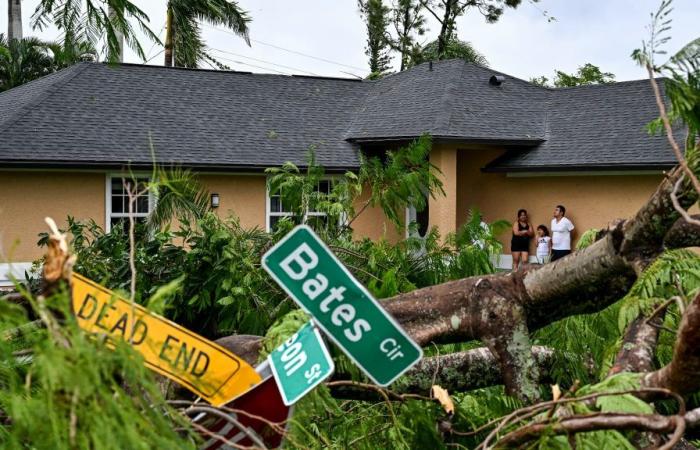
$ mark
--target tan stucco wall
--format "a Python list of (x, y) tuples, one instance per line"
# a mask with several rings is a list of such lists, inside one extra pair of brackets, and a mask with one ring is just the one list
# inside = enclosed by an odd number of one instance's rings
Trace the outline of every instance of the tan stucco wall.
[[(69, 172), (0, 171), (0, 262), (28, 262), (36, 259), (42, 255), (42, 250), (36, 246), (39, 232), (48, 231), (43, 219), (46, 215), (54, 218), (60, 227), (65, 225), (66, 216), (71, 215), (79, 220), (94, 219), (101, 227), (105, 226), (105, 173)], [(216, 213), (222, 217), (233, 215), (238, 217), (242, 226), (246, 228), (258, 227), (262, 229), (266, 228), (266, 177), (262, 175), (205, 175), (197, 177), (210, 192), (220, 194), (220, 206)], [(403, 234), (387, 221), (379, 208), (367, 208), (352, 225), (357, 239), (367, 237), (374, 240), (385, 238), (395, 243)], [(358, 200), (358, 211), (369, 192), (366, 188), (363, 197)], [(177, 228), (177, 222), (170, 227)]]
[(238, 217), (242, 226), (246, 228), (258, 227), (264, 230), (266, 226), (266, 177), (261, 175), (200, 175), (198, 180), (212, 193), (218, 193), (220, 197), (220, 205), (216, 213), (221, 217), (226, 217), (233, 214)]
[[(549, 228), (555, 206), (562, 203), (567, 209), (567, 217), (575, 224), (574, 239), (588, 229), (605, 227), (613, 219), (630, 217), (651, 195), (662, 178), (662, 174), (650, 175), (595, 175), (508, 177), (504, 174), (484, 173), (479, 170), (503, 151), (480, 149), (459, 149), (458, 154), (459, 177), (457, 206), (460, 225), (465, 221), (469, 208), (476, 206), (484, 215), (487, 222), (502, 219), (515, 222), (517, 210), (521, 208), (527, 209), (534, 228), (543, 223)], [(511, 233), (506, 233), (502, 238), (505, 253), (509, 253)]]
[(105, 175), (100, 173), (29, 172), (16, 172), (0, 171), (0, 259), (0, 263), (9, 261), (26, 262), (36, 259), (42, 255), (41, 249), (37, 247), (38, 233), (48, 231), (44, 221), (45, 216), (53, 217), (61, 228), (69, 214), (79, 220), (93, 218), (100, 226), (104, 226), (105, 214)]
[[(518, 208), (528, 209), (534, 227), (540, 223), (549, 224), (554, 206), (560, 202), (567, 207), (567, 215), (576, 225), (575, 237), (590, 228), (601, 228), (614, 218), (627, 217), (637, 210), (654, 190), (662, 175), (623, 175), (508, 177), (504, 174), (489, 174), (481, 172), (482, 167), (503, 152), (490, 149), (468, 149), (436, 145), (430, 160), (441, 169), (446, 196), (430, 202), (430, 223), (439, 226), (444, 235), (465, 222), (469, 208), (478, 206), (487, 221), (502, 219), (513, 221)], [(51, 215), (62, 227), (68, 214), (80, 220), (91, 218), (104, 227), (105, 211), (105, 173), (68, 172), (0, 171), (0, 261), (31, 261), (42, 255), (36, 245), (38, 232), (47, 231), (43, 218)], [(219, 193), (221, 203), (218, 213), (222, 216), (233, 214), (239, 217), (243, 227), (266, 227), (266, 180), (264, 175), (201, 175), (200, 180), (212, 192)], [(357, 238), (368, 237), (374, 240), (385, 238), (395, 242), (403, 237), (403, 233), (387, 221), (379, 208), (369, 208), (352, 224)], [(357, 206), (359, 210), (370, 190), (366, 189)], [(502, 239), (508, 252), (510, 235), (506, 234)]]
[(443, 237), (448, 233), (453, 231), (457, 228), (460, 221), (459, 216), (458, 201), (458, 197), (457, 193), (459, 188), (458, 184), (459, 178), (458, 155), (458, 151), (456, 147), (449, 145), (434, 144), (430, 154), (430, 162), (440, 171), (440, 178), (443, 184), (444, 196), (429, 197), (429, 228), (436, 227), (440, 230)]
[[(382, 239), (386, 239), (390, 242), (397, 242), (403, 238), (405, 234), (405, 230), (397, 230), (396, 226), (388, 220), (381, 209), (377, 207), (368, 207), (363, 211), (351, 225), (356, 239), (369, 238), (374, 241)], [(356, 212), (359, 212), (369, 197), (370, 192), (368, 187), (365, 187), (362, 194), (355, 205)]]

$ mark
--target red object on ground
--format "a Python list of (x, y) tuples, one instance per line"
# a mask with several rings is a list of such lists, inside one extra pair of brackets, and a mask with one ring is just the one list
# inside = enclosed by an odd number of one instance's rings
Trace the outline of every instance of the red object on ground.
[[(282, 444), (283, 436), (273, 429), (265, 422), (243, 413), (230, 413), (232, 417), (245, 427), (245, 431), (240, 430), (237, 426), (230, 422), (212, 415), (209, 415), (199, 423), (210, 431), (219, 435), (229, 441), (241, 446), (256, 446), (255, 442), (248, 435), (253, 434), (259, 438), (267, 448), (277, 448)], [(260, 416), (271, 422), (277, 423), (284, 422), (291, 414), (292, 407), (285, 406), (273, 376), (269, 377), (247, 392), (223, 406), (233, 409), (244, 411), (251, 415)], [(232, 448), (221, 440), (205, 436), (206, 441), (200, 450), (228, 449)], [(286, 428), (286, 424), (281, 425)]]

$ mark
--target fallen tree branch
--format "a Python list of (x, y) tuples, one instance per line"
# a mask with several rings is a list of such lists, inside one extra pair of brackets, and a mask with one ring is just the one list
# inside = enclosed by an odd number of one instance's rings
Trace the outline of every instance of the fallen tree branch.
[[(550, 264), (517, 272), (467, 278), (420, 289), (384, 300), (383, 305), (419, 344), (426, 345), (432, 342), (461, 342), (480, 339), (497, 355), (506, 386), (507, 391), (526, 401), (532, 401), (532, 382), (538, 378), (535, 366), (526, 363), (532, 359), (529, 346), (529, 333), (563, 318), (578, 314), (598, 312), (624, 296), (640, 274), (665, 248), (667, 235), (679, 219), (679, 214), (672, 205), (670, 195), (682, 174), (682, 169), (676, 168), (664, 179), (651, 197), (630, 220), (614, 222), (591, 246)], [(682, 193), (678, 198), (681, 205), (688, 207), (696, 201), (697, 193), (686, 183), (682, 183)]]
[(654, 357), (659, 335), (659, 328), (654, 325), (659, 325), (664, 321), (657, 315), (653, 313), (650, 319), (641, 315), (634, 320), (628, 327), (623, 338), (623, 343), (608, 374), (608, 376), (623, 372), (648, 372), (654, 370)]
[[(664, 246), (669, 249), (693, 247), (700, 246), (700, 226), (693, 222), (689, 222), (681, 217), (675, 223), (669, 230), (664, 238)], [(700, 220), (700, 215), (692, 215), (691, 217), (697, 221)]]
[(661, 388), (644, 388), (610, 392), (603, 392), (591, 394), (580, 397), (568, 397), (550, 401), (546, 401), (519, 409), (500, 419), (492, 421), (475, 431), (482, 431), (490, 427), (496, 426), (478, 447), (483, 449), (492, 448), (490, 444), (498, 435), (500, 431), (552, 409), (558, 409), (559, 414), (548, 414), (544, 421), (522, 426), (516, 431), (527, 428), (533, 425), (545, 423), (551, 425), (564, 418), (580, 417), (582, 416), (571, 416), (565, 411), (561, 409), (562, 406), (573, 403), (579, 403), (587, 405), (595, 405), (595, 401), (601, 397), (617, 396), (626, 395), (668, 397), (674, 398), (679, 406), (679, 416), (686, 415), (685, 402), (681, 396), (667, 389)]
[(595, 414), (567, 417), (552, 421), (533, 423), (522, 427), (506, 435), (495, 443), (493, 447), (502, 447), (509, 448), (518, 447), (528, 442), (539, 438), (543, 435), (570, 435), (578, 433), (605, 430), (614, 430), (618, 431), (633, 430), (660, 433), (673, 433), (669, 440), (658, 449), (671, 449), (682, 437), (686, 427), (684, 418), (680, 416), (666, 416), (655, 414), (645, 415), (609, 413), (595, 413)]
[(687, 395), (700, 390), (700, 295), (699, 293), (686, 309), (678, 329), (676, 342), (671, 363), (656, 371), (646, 374), (643, 379), (643, 386), (665, 388), (682, 395)]

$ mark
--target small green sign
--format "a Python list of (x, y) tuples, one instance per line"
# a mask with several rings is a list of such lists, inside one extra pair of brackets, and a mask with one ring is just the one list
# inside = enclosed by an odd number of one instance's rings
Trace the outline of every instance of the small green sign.
[(280, 391), (284, 404), (289, 406), (295, 403), (312, 389), (333, 373), (334, 367), (333, 361), (327, 350), (319, 332), (311, 321), (306, 324), (296, 333), (269, 355), (270, 366)]
[(354, 362), (378, 385), (387, 386), (422, 358), (422, 350), (353, 276), (308, 226), (298, 226), (267, 252), (263, 257), (263, 266), (277, 282), (315, 321)]

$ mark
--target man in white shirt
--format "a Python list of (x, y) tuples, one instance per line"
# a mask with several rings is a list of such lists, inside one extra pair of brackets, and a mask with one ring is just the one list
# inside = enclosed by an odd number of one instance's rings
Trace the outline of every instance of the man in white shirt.
[(552, 240), (552, 254), (551, 261), (554, 261), (563, 257), (571, 253), (571, 231), (574, 230), (574, 226), (572, 222), (565, 217), (566, 209), (563, 205), (557, 205), (554, 211), (553, 218), (551, 222)]

